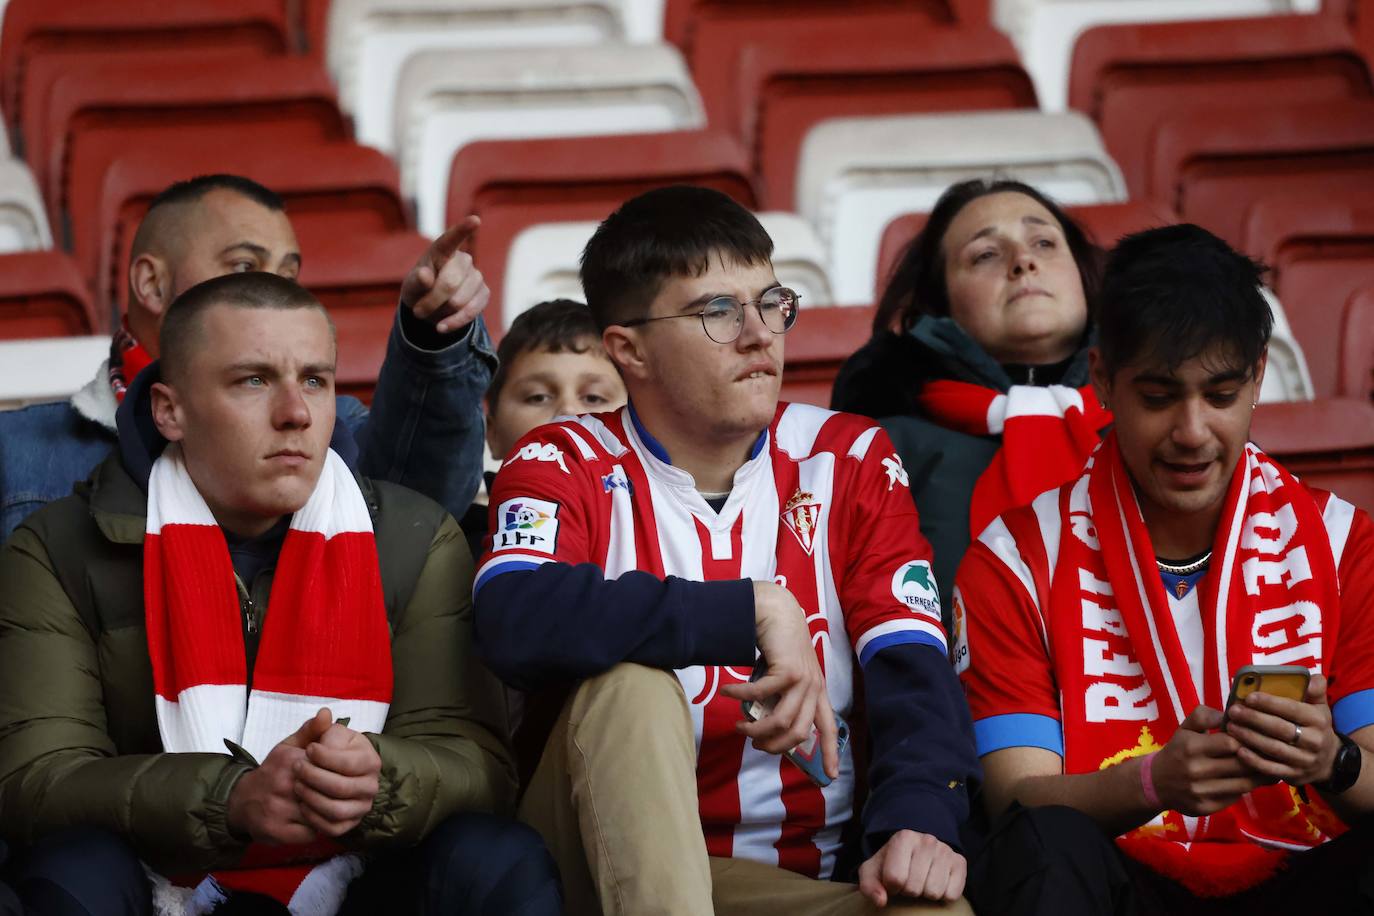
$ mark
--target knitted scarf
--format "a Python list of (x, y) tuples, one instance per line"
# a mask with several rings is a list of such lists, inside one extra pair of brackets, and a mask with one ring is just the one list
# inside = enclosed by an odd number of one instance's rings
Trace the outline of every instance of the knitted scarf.
[[(179, 445), (171, 444), (155, 462), (150, 476), (144, 558), (145, 613), (159, 731), (165, 751), (172, 753), (226, 753), (226, 739), (237, 743), (259, 761), (324, 706), (336, 717), (349, 716), (356, 731), (381, 732), (392, 691), (390, 640), (370, 515), (357, 483), (341, 458), (331, 449), (311, 497), (292, 519), (280, 552), (249, 691), (241, 612), (234, 573), (224, 536), (187, 470)], [(340, 848), (329, 842), (303, 847), (251, 846), (240, 867), (204, 876), (176, 876), (173, 883), (200, 883), (194, 897), (212, 907), (222, 888), (249, 890), (274, 897), (296, 914), (332, 914), (342, 901), (348, 882), (362, 870), (356, 856), (333, 856)]]
[(130, 382), (137, 376), (139, 372), (153, 361), (153, 357), (133, 335), (125, 318), (117, 330), (112, 339), (108, 368), (108, 380), (117, 402), (122, 402)]
[(923, 386), (917, 401), (927, 417), (940, 425), (974, 436), (1001, 436), (1002, 445), (976, 483), (970, 508), (970, 532), (975, 537), (1004, 512), (1030, 503), (1040, 493), (1070, 481), (1081, 472), (1085, 460), (1100, 441), (1098, 432), (1113, 421), (1110, 413), (1099, 406), (1090, 385), (1077, 389), (1065, 386), (1012, 386), (1006, 394), (982, 386), (953, 380), (933, 380)]
[[(1155, 554), (1115, 439), (1110, 433), (1077, 483), (1060, 491), (1061, 524), (1058, 561), (1050, 592), (1050, 648), (1061, 690), (1066, 773), (1090, 772), (1161, 749), (1196, 705), (1223, 708), (1234, 673), (1246, 664), (1300, 664), (1321, 672), (1325, 647), (1335, 643), (1340, 611), (1335, 564), (1320, 511), (1313, 496), (1286, 471), (1250, 444), (1232, 476), (1216, 533), (1210, 570), (1199, 586), (1199, 604), (1205, 636), (1203, 694), (1198, 696), (1155, 562)], [(1259, 788), (1214, 816), (1192, 817), (1169, 811), (1117, 840), (1125, 852), (1202, 896), (1228, 895), (1261, 882), (1277, 869), (1289, 851), (1314, 847), (1344, 830), (1334, 813), (1313, 793), (1310, 803), (1283, 783)]]

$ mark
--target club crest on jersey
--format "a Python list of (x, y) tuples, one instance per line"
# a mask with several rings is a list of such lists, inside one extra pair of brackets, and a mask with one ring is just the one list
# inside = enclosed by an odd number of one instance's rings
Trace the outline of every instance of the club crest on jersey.
[(911, 561), (900, 566), (894, 574), (892, 582), (892, 592), (897, 599), (915, 612), (940, 619), (940, 610), (938, 590), (933, 572), (927, 561)]
[(526, 444), (517, 452), (511, 455), (502, 466), (508, 466), (516, 461), (527, 460), (556, 463), (565, 474), (571, 474), (565, 462), (563, 452), (553, 444), (532, 442)]
[(493, 533), (492, 551), (517, 548), (555, 554), (558, 525), (557, 515), (560, 507), (557, 503), (531, 498), (517, 498), (503, 502), (498, 509), (499, 529)]
[(781, 515), (781, 519), (795, 537), (807, 555), (812, 555), (814, 543), (814, 533), (819, 521), (822, 507), (812, 494), (799, 488), (787, 502)]

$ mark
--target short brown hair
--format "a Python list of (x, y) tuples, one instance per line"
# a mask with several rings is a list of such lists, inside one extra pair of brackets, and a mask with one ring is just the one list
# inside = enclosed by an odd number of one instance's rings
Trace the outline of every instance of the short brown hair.
[(257, 271), (229, 274), (209, 279), (184, 291), (169, 306), (160, 327), (159, 340), (161, 373), (164, 380), (174, 379), (184, 372), (199, 338), (203, 312), (217, 305), (254, 309), (315, 309), (321, 312), (329, 324), (332, 338), (336, 333), (333, 323), (323, 305), (308, 291), (297, 283), (273, 273)]
[(508, 368), (523, 353), (539, 350), (557, 353), (566, 352), (581, 354), (594, 349), (600, 351), (600, 334), (589, 308), (583, 303), (568, 299), (557, 299), (539, 303), (518, 315), (502, 339), (497, 350), (498, 366), (486, 393), (488, 407), (494, 410), (507, 379)]

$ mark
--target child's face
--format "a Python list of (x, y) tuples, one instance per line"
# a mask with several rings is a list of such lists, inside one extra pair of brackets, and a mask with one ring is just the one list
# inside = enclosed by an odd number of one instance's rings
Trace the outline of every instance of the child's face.
[(626, 392), (619, 375), (596, 341), (589, 341), (591, 348), (584, 352), (552, 352), (546, 349), (530, 350), (519, 354), (508, 369), (507, 378), (496, 403), (490, 405), (487, 420), (487, 440), (493, 456), (501, 461), (524, 434), (556, 417), (613, 410), (626, 404)]

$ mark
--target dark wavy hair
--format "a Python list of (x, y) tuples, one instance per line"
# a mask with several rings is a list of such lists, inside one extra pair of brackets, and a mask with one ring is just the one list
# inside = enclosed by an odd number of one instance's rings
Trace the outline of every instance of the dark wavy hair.
[(1022, 194), (1044, 206), (1061, 226), (1080, 275), (1090, 317), (1095, 315), (1099, 292), (1103, 254), (1084, 228), (1066, 214), (1058, 204), (1035, 188), (1022, 182), (1008, 179), (972, 179), (951, 185), (937, 201), (924, 227), (903, 252), (892, 272), (877, 308), (873, 324), (873, 334), (878, 335), (891, 331), (907, 331), (924, 315), (947, 316), (950, 310), (945, 273), (945, 258), (942, 243), (950, 225), (966, 205), (984, 196), (1008, 192)]

